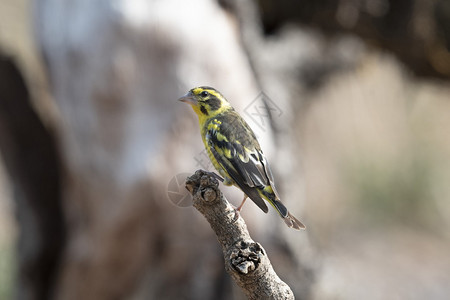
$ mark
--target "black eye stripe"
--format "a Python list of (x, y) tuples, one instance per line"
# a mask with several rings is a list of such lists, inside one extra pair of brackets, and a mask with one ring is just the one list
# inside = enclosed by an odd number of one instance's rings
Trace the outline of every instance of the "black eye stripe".
[(212, 97), (207, 101), (210, 107), (211, 111), (214, 111), (220, 108), (221, 107), (221, 103), (219, 99), (215, 97)]

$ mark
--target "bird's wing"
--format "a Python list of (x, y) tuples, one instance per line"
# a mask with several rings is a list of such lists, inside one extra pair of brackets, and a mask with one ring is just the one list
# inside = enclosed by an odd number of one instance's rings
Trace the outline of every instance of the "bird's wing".
[(221, 126), (221, 130), (218, 131), (212, 128), (206, 132), (206, 138), (207, 144), (217, 161), (246, 195), (252, 199), (263, 211), (267, 212), (268, 208), (256, 189), (256, 187), (264, 188), (266, 186), (270, 185), (278, 200), (279, 198), (273, 183), (273, 177), (266, 159), (261, 150), (255, 136), (244, 120), (241, 124), (234, 123), (234, 128), (228, 128)]

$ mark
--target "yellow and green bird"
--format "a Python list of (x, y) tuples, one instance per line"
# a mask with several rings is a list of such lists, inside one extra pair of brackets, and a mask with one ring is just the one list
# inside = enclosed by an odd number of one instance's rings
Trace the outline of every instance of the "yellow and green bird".
[(203, 86), (191, 89), (187, 94), (178, 100), (191, 104), (194, 111), (198, 116), (202, 139), (210, 159), (214, 166), (223, 177), (225, 185), (235, 185), (244, 192), (244, 199), (242, 203), (237, 209), (239, 211), (248, 197), (267, 214), (268, 210), (264, 200), (270, 203), (284, 220), (288, 227), (296, 229), (305, 229), (304, 225), (299, 220), (289, 213), (287, 209), (281, 202), (275, 187), (272, 172), (253, 131), (246, 122), (234, 109), (221, 93), (210, 87)]

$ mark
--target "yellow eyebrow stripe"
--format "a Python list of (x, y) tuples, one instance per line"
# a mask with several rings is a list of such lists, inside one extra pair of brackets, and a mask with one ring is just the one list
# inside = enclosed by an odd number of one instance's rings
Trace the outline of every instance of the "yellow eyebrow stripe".
[(220, 93), (214, 90), (210, 89), (204, 89), (200, 87), (196, 87), (198, 88), (193, 89), (193, 92), (198, 95), (199, 94), (203, 91), (207, 91), (209, 93), (222, 101), (223, 101), (227, 102)]

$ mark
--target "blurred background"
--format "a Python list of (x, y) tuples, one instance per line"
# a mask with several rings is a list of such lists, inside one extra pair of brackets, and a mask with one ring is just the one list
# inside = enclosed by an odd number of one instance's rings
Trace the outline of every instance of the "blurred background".
[[(209, 85), (221, 91), (254, 129), (271, 164), (284, 203), (308, 228), (300, 233), (287, 228), (273, 211), (266, 215), (251, 203), (247, 203), (242, 212), (253, 238), (264, 246), (278, 275), (289, 284), (298, 299), (448, 299), (450, 294), (450, 52), (450, 2), (446, 0), (306, 0), (302, 1), (178, 0), (155, 1), (133, 0), (96, 1), (0, 0), (0, 299), (244, 299), (243, 294), (224, 271), (222, 253), (208, 224), (192, 206), (184, 190), (184, 178), (199, 168), (212, 170), (203, 150), (197, 120), (191, 108), (176, 100), (194, 86)], [(236, 188), (222, 187), (229, 201), (237, 205), (243, 196)]]

